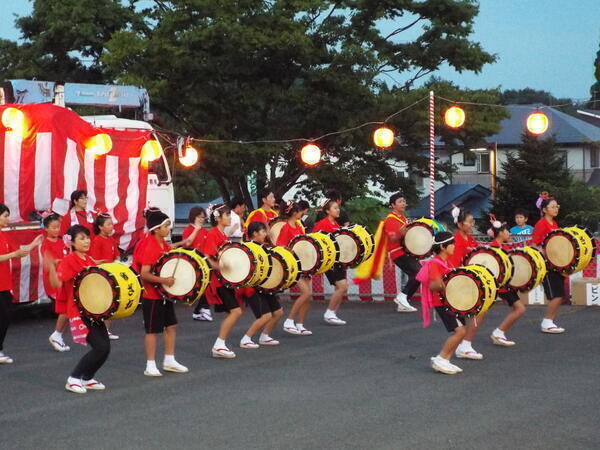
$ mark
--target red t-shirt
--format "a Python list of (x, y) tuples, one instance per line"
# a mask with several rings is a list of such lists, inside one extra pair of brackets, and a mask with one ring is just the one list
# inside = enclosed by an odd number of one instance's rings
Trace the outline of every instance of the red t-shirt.
[[(12, 291), (12, 278), (11, 271), (10, 260), (0, 262), (0, 291)], [(2, 255), (11, 253), (17, 249), (9, 243), (4, 232), (0, 231), (0, 254)]]
[(93, 223), (96, 217), (95, 213), (90, 213), (91, 222), (88, 221), (88, 211), (76, 211), (75, 214), (77, 222), (71, 220), (71, 210), (68, 213), (62, 216), (59, 235), (64, 235), (71, 225), (79, 224), (85, 227), (89, 230), (91, 237), (93, 234)]
[(119, 258), (119, 251), (118, 246), (114, 238), (110, 236), (109, 237), (105, 237), (101, 235), (96, 235), (92, 241), (90, 248), (89, 253), (92, 258), (97, 261), (112, 262)]
[(313, 228), (313, 232), (323, 231), (324, 232), (332, 233), (340, 229), (341, 228), (339, 224), (334, 220), (333, 222), (328, 218), (330, 217), (327, 217), (317, 222), (316, 222)]
[[(209, 231), (205, 240), (203, 249), (201, 250), (204, 255), (217, 257), (218, 251), (219, 248), (228, 241), (227, 236), (216, 226)], [(222, 301), (219, 297), (216, 289), (223, 286), (216, 274), (216, 270), (212, 270), (209, 285), (205, 293), (208, 304), (222, 304)]]
[(57, 269), (57, 277), (63, 282), (61, 297), (67, 301), (67, 313), (70, 318), (77, 317), (79, 314), (74, 303), (74, 291), (73, 289), (74, 279), (81, 271), (87, 267), (96, 265), (94, 261), (88, 254), (83, 259), (74, 252), (64, 257), (58, 264)]
[(251, 222), (261, 222), (268, 225), (269, 221), (278, 216), (277, 212), (273, 209), (265, 210), (261, 208), (252, 211), (248, 216), (244, 224), (246, 229)]
[(276, 244), (278, 246), (288, 246), (289, 243), (295, 236), (304, 234), (304, 228), (299, 224), (294, 225), (296, 226), (291, 226), (287, 221), (281, 229)]
[(557, 222), (553, 220), (551, 224), (545, 218), (541, 218), (536, 224), (533, 231), (532, 240), (534, 244), (540, 245), (543, 241), (547, 235), (551, 231), (559, 228)]
[(454, 235), (455, 245), (455, 249), (453, 255), (449, 259), (453, 267), (458, 267), (462, 265), (462, 261), (468, 252), (474, 248), (480, 246), (470, 234), (465, 237), (464, 238), (458, 230)]
[[(61, 238), (59, 238), (53, 242), (46, 237), (41, 246), (41, 251), (44, 258), (49, 257), (57, 261), (61, 260), (69, 254), (68, 249)], [(49, 278), (49, 274), (46, 268), (43, 269), (43, 281), (46, 294), (52, 298), (57, 299), (62, 292), (61, 288), (54, 288), (50, 282)]]
[(407, 218), (403, 215), (399, 214), (394, 211), (391, 211), (386, 218), (384, 222), (384, 226), (383, 230), (388, 238), (387, 248), (390, 258), (393, 260), (401, 256), (405, 253), (400, 244), (401, 235), (400, 231), (408, 222)]
[[(191, 245), (192, 248), (196, 249), (201, 252), (204, 245), (204, 241), (205, 241), (208, 234), (208, 230), (201, 228), (196, 235)], [(195, 228), (193, 225), (188, 225), (182, 233), (182, 239), (185, 240), (194, 232)]]
[[(438, 254), (430, 261), (429, 272), (429, 281), (436, 281), (440, 279), (454, 267), (449, 260), (445, 262)], [(432, 306), (436, 307), (443, 306), (440, 297), (439, 291), (431, 291), (432, 297)]]
[[(148, 265), (152, 267), (162, 255), (170, 250), (169, 244), (163, 240), (160, 243), (154, 235), (149, 235), (137, 245), (141, 245), (140, 250), (137, 254), (134, 251), (134, 258), (133, 265), (141, 270), (142, 266)], [(151, 299), (160, 299), (162, 298), (154, 283), (152, 283), (142, 280), (142, 282), (144, 289), (144, 298)]]

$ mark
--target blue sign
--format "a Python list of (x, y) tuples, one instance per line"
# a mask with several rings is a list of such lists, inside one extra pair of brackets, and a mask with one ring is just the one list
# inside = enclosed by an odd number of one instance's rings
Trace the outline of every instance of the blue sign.
[(55, 84), (54, 82), (22, 80), (9, 80), (8, 82), (11, 86), (15, 104), (53, 103), (54, 93)]
[(131, 86), (103, 85), (88, 84), (66, 83), (64, 87), (65, 93), (65, 104), (70, 105), (118, 106), (125, 107), (143, 108), (148, 102), (148, 95), (146, 90)]

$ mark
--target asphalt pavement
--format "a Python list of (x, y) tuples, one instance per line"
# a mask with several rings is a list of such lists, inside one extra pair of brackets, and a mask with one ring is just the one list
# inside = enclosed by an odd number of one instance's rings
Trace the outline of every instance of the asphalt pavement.
[(464, 373), (452, 376), (432, 372), (428, 359), (436, 354), (447, 333), (439, 320), (423, 330), (419, 314), (397, 314), (391, 304), (345, 303), (339, 315), (349, 323), (337, 328), (321, 321), (325, 303), (316, 302), (306, 323), (315, 335), (308, 337), (287, 335), (278, 329), (273, 335), (282, 341), (280, 346), (247, 351), (236, 347), (252, 316), (246, 313), (228, 342), (239, 356), (233, 360), (214, 360), (209, 353), (216, 336), (220, 314), (213, 323), (192, 321), (189, 307), (177, 306), (179, 324), (176, 358), (191, 369), (187, 374), (166, 373), (160, 378), (144, 377), (143, 329), (140, 310), (131, 318), (114, 321), (113, 331), (122, 337), (112, 343), (111, 355), (96, 377), (107, 385), (107, 391), (77, 395), (64, 390), (65, 379), (86, 348), (71, 343), (72, 351), (57, 354), (46, 341), (53, 327), (53, 318), (22, 313), (9, 330), (4, 349), (16, 360), (12, 365), (0, 366), (0, 449), (102, 448), (107, 449), (154, 448), (239, 449), (395, 449), (412, 448), (510, 449), (600, 448), (600, 350), (600, 308), (563, 306), (556, 322), (568, 330), (564, 335), (544, 335), (538, 330), (543, 307), (531, 307), (508, 335), (518, 343), (513, 349), (494, 346), (488, 336), (509, 309), (501, 303), (492, 308), (473, 345), (486, 357), (481, 361), (452, 360), (464, 369)]

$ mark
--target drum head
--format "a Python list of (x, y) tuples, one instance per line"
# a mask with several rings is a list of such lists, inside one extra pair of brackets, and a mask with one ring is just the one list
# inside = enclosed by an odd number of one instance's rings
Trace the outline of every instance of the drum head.
[(196, 273), (195, 269), (189, 261), (182, 258), (170, 258), (162, 267), (159, 276), (162, 277), (169, 277), (173, 276), (175, 278), (175, 282), (171, 287), (163, 285), (163, 289), (170, 294), (176, 296), (180, 296), (188, 294), (193, 288), (196, 282)]
[(469, 311), (476, 305), (479, 300), (479, 292), (480, 292), (476, 283), (471, 277), (460, 274), (451, 278), (446, 284), (445, 292), (447, 301), (455, 309), (461, 311)]
[(270, 240), (273, 245), (276, 245), (278, 237), (282, 229), (286, 222), (285, 220), (278, 220), (269, 225), (269, 229), (268, 236)]
[(224, 279), (232, 283), (240, 283), (250, 274), (251, 262), (247, 253), (243, 249), (235, 247), (231, 247), (222, 251), (219, 258), (220, 272)]
[(513, 274), (511, 279), (509, 283), (512, 286), (517, 286), (517, 287), (526, 285), (530, 280), (533, 274), (533, 270), (531, 265), (529, 261), (525, 256), (518, 254), (511, 254), (510, 257), (513, 263), (514, 267)]
[(270, 275), (260, 286), (261, 288), (268, 289), (275, 289), (279, 287), (283, 280), (284, 274), (283, 266), (280, 261), (277, 257), (273, 256), (271, 259), (272, 267)]
[(110, 308), (113, 303), (113, 291), (108, 280), (100, 274), (96, 273), (91, 273), (84, 276), (79, 284), (78, 295), (82, 307), (91, 314), (103, 314)]
[(418, 226), (413, 226), (408, 229), (404, 237), (404, 246), (407, 250), (416, 255), (425, 255), (431, 250), (433, 243), (433, 239), (432, 234), (427, 227), (416, 225)]
[(500, 266), (498, 262), (491, 254), (485, 253), (478, 253), (468, 260), (468, 265), (480, 265), (485, 267), (490, 270), (494, 278), (498, 279), (500, 272)]
[(338, 234), (335, 238), (339, 246), (340, 252), (338, 262), (343, 264), (347, 264), (353, 261), (357, 256), (359, 252), (358, 246), (355, 240), (350, 235), (346, 234)]
[(310, 241), (306, 240), (299, 240), (293, 245), (292, 250), (298, 257), (300, 261), (302, 271), (312, 270), (316, 266), (318, 262), (318, 255), (316, 250), (314, 246)]
[(572, 262), (575, 255), (575, 251), (572, 243), (566, 236), (556, 235), (547, 240), (545, 248), (546, 257), (551, 263), (558, 267), (567, 267)]

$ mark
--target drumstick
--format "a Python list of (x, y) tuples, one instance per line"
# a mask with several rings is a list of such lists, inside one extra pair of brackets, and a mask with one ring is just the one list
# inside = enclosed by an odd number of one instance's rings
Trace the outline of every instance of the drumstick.
[(172, 274), (171, 277), (174, 278), (175, 273), (177, 269), (179, 263), (181, 259), (182, 258), (177, 258), (176, 261), (176, 263)]

